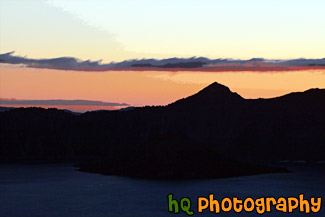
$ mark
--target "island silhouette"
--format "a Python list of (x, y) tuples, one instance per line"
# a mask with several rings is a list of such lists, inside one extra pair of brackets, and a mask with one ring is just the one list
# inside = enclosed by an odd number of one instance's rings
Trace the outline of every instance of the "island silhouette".
[(308, 162), (317, 162), (325, 159), (325, 89), (311, 89), (304, 92), (291, 93), (280, 97), (265, 99), (245, 99), (236, 93), (230, 91), (228, 87), (215, 82), (193, 95), (165, 106), (150, 106), (111, 111), (96, 111), (80, 114), (57, 109), (29, 108), (0, 108), (0, 162), (15, 163), (74, 162), (78, 170), (109, 175), (118, 175), (144, 178), (161, 179), (216, 178), (279, 172), (288, 172), (286, 168), (274, 166), (274, 163), (284, 160), (304, 160)]

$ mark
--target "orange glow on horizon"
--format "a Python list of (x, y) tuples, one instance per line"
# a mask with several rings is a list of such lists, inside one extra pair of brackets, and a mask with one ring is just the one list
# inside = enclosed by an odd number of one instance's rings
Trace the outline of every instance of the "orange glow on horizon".
[(153, 105), (165, 105), (173, 102), (177, 100), (194, 94), (206, 86), (215, 81), (229, 87), (233, 92), (237, 92), (245, 98), (267, 98), (274, 97), (297, 91), (304, 91), (311, 88), (325, 88), (325, 70), (318, 70), (278, 72), (200, 72), (188, 71), (184, 72), (152, 71), (122, 71), (92, 72), (68, 71), (48, 69), (20, 68), (0, 67), (0, 98), (9, 98), (41, 100), (42, 99), (75, 99), (96, 100), (108, 102), (123, 103), (127, 103), (132, 106)]

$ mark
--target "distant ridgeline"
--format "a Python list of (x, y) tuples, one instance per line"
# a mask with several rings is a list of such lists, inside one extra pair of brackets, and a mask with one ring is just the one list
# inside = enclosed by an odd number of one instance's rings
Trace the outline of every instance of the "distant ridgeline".
[(194, 95), (166, 106), (136, 108), (132, 110), (88, 112), (80, 115), (76, 115), (62, 110), (34, 108), (6, 109), (0, 113), (0, 161), (5, 162), (57, 162), (68, 161), (78, 163), (80, 170), (84, 171), (118, 175), (135, 176), (149, 178), (195, 178), (224, 177), (273, 172), (283, 172), (287, 170), (266, 166), (271, 162), (282, 160), (306, 160), (312, 162), (324, 160), (325, 152), (325, 89), (312, 89), (299, 93), (292, 93), (278, 98), (246, 100), (226, 87), (216, 82)]

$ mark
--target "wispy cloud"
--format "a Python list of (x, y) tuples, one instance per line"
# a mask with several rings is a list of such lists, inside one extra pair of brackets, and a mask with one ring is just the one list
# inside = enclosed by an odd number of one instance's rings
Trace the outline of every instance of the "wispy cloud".
[(80, 100), (32, 100), (8, 99), (0, 98), (0, 108), (8, 108), (31, 107), (54, 108), (55, 108), (77, 112), (81, 112), (101, 110), (117, 110), (130, 107), (130, 105), (125, 103), (104, 102), (100, 101)]
[(63, 57), (47, 59), (34, 59), (14, 55), (14, 52), (8, 52), (10, 53), (0, 54), (0, 63), (8, 64), (12, 64), (34, 68), (42, 68), (64, 70), (87, 71), (100, 71), (123, 70), (145, 71), (150, 70), (179, 71), (190, 71), (192, 70), (199, 71), (275, 71), (305, 70), (308, 69), (325, 69), (325, 58), (321, 59), (303, 59), (281, 60), (269, 60), (261, 58), (255, 58), (247, 60), (221, 59), (211, 59), (203, 57), (179, 58), (172, 58), (157, 60), (159, 59), (139, 59), (127, 60), (120, 62), (113, 62), (106, 64), (102, 64), (100, 60), (96, 61), (87, 60), (85, 61), (72, 57)]
[(124, 103), (104, 102), (100, 101), (80, 100), (28, 100), (8, 99), (0, 99), (0, 105), (26, 105), (47, 105), (51, 106), (64, 105), (74, 105), (101, 106), (128, 106), (128, 104)]

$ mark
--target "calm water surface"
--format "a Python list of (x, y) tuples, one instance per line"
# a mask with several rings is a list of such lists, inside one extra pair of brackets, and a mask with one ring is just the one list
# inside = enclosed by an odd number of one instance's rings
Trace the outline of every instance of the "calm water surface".
[(318, 214), (304, 214), (297, 212), (289, 214), (284, 214), (277, 211), (260, 215), (255, 212), (238, 214), (233, 212), (217, 214), (206, 212), (200, 214), (196, 212), (196, 197), (201, 196), (207, 197), (210, 193), (214, 194), (216, 199), (220, 200), (224, 197), (231, 197), (235, 196), (241, 199), (248, 197), (254, 198), (271, 196), (275, 197), (286, 196), (292, 196), (297, 197), (300, 193), (304, 193), (306, 197), (325, 197), (325, 166), (291, 166), (294, 173), (284, 174), (273, 174), (221, 179), (170, 182), (166, 181), (151, 181), (112, 176), (107, 176), (78, 172), (70, 165), (0, 165), (0, 217), (7, 217), (103, 217), (149, 217), (188, 216), (184, 214), (175, 215), (168, 212), (167, 195), (172, 192), (176, 198), (185, 197), (190, 197), (192, 201), (192, 208), (196, 216), (246, 216), (265, 216), (269, 217), (280, 216), (316, 216), (321, 217), (325, 216), (324, 206)]

